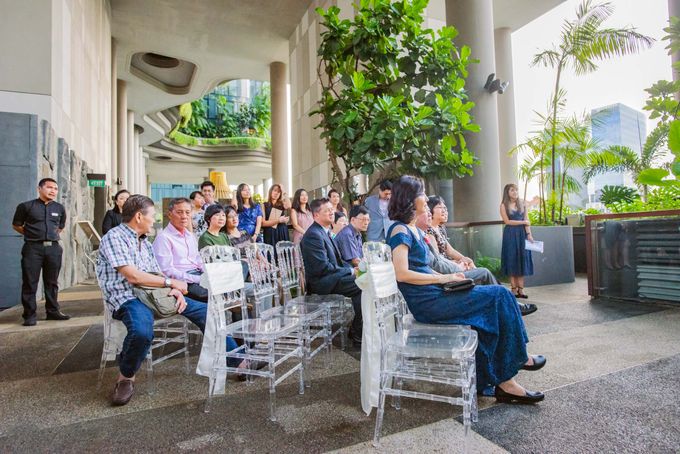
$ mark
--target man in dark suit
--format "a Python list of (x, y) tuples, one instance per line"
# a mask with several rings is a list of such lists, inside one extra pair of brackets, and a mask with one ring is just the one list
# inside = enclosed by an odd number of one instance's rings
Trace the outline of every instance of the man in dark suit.
[(301, 245), (307, 283), (307, 288), (311, 293), (322, 294), (340, 294), (352, 298), (355, 315), (350, 332), (350, 336), (354, 342), (361, 343), (362, 331), (361, 291), (355, 283), (356, 269), (343, 262), (339, 251), (330, 236), (331, 226), (334, 219), (334, 211), (331, 203), (327, 197), (311, 201), (310, 208), (315, 222), (309, 227), (302, 238)]

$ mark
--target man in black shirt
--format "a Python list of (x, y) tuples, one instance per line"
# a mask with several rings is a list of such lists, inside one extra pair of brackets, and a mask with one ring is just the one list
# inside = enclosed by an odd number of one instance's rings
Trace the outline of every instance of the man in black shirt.
[(58, 287), (58, 278), (61, 266), (62, 256), (62, 249), (59, 243), (59, 235), (65, 226), (66, 214), (63, 206), (55, 201), (58, 191), (57, 181), (50, 178), (45, 178), (39, 181), (38, 190), (39, 194), (38, 198), (18, 205), (12, 222), (14, 230), (23, 235), (25, 243), (22, 249), (22, 298), (24, 326), (32, 326), (36, 324), (36, 293), (42, 269), (46, 304), (47, 320), (68, 320), (70, 316), (63, 314), (57, 301)]

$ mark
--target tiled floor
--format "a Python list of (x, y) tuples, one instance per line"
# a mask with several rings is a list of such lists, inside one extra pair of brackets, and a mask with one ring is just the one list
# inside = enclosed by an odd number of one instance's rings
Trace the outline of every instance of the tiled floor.
[[(156, 368), (157, 394), (147, 395), (142, 374), (136, 395), (128, 406), (111, 408), (108, 399), (116, 372), (112, 366), (107, 372), (103, 388), (97, 391), (96, 378), (101, 346), (101, 298), (96, 286), (82, 286), (60, 293), (64, 311), (75, 316), (67, 322), (41, 321), (33, 328), (21, 327), (19, 307), (0, 312), (0, 452), (187, 451), (214, 452), (374, 452), (371, 442), (375, 420), (360, 410), (358, 348), (343, 352), (335, 349), (332, 367), (315, 366), (311, 372), (311, 386), (301, 397), (294, 382), (281, 385), (278, 392), (279, 421), (267, 420), (268, 391), (263, 379), (250, 385), (229, 381), (226, 396), (218, 398), (210, 415), (202, 411), (208, 380), (183, 371), (181, 360), (164, 363)], [(573, 284), (530, 288), (530, 301), (539, 305), (539, 311), (525, 319), (530, 337), (529, 352), (546, 354), (549, 363), (539, 372), (521, 372), (518, 379), (530, 389), (545, 390), (547, 400), (536, 406), (499, 405), (491, 398), (481, 398), (479, 423), (473, 426), (472, 452), (677, 452), (680, 445), (680, 381), (680, 308), (658, 305), (588, 300), (584, 278)], [(461, 452), (463, 427), (454, 418), (461, 409), (437, 403), (405, 400), (401, 411), (387, 408), (380, 452)]]

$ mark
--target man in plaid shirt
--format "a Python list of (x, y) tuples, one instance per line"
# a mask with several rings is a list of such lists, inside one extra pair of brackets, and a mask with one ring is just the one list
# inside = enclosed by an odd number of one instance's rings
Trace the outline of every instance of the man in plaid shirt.
[[(134, 378), (146, 356), (153, 340), (153, 312), (136, 297), (133, 289), (135, 285), (169, 288), (168, 295), (174, 296), (177, 301), (177, 311), (195, 324), (203, 331), (206, 323), (207, 305), (183, 296), (187, 293), (187, 283), (156, 274), (150, 274), (159, 272), (159, 266), (154, 256), (152, 247), (146, 236), (151, 230), (154, 222), (155, 212), (153, 201), (148, 197), (141, 195), (132, 195), (124, 204), (122, 214), (122, 224), (112, 229), (103, 237), (99, 250), (99, 258), (96, 271), (98, 280), (106, 302), (114, 318), (124, 323), (127, 329), (127, 333), (120, 356), (119, 365), (120, 372), (112, 397), (112, 404), (117, 405), (126, 405), (134, 393)], [(227, 350), (236, 349), (236, 344), (232, 338), (227, 338)]]

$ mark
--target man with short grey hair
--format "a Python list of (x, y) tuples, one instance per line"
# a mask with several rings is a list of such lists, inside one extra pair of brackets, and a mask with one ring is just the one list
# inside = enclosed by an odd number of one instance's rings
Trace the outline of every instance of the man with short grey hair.
[(197, 237), (188, 230), (192, 213), (190, 200), (184, 197), (171, 199), (168, 209), (169, 222), (165, 229), (158, 234), (153, 244), (153, 250), (161, 271), (168, 276), (188, 283), (188, 296), (204, 303), (208, 301), (208, 290), (198, 284), (204, 271), (203, 264), (199, 251)]

